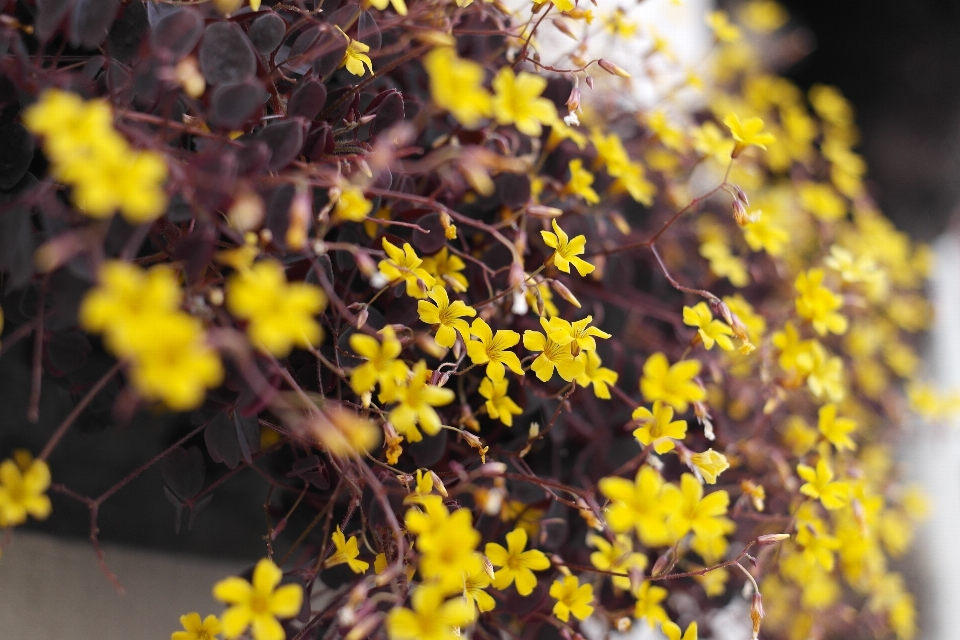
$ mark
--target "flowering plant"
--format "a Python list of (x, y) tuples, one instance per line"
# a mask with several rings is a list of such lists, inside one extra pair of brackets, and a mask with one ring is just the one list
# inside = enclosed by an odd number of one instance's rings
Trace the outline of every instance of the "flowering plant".
[[(706, 67), (685, 67), (651, 26), (571, 0), (526, 3), (379, 0), (156, 2), (20, 2), (1, 2), (3, 148), (0, 262), (8, 304), (16, 291), (37, 300), (34, 316), (14, 304), (3, 348), (32, 337), (36, 351), (30, 418), (37, 419), (41, 371), (71, 380), (78, 403), (35, 458), (22, 450), (0, 463), (0, 528), (51, 515), (48, 490), (81, 501), (91, 510), (91, 536), (105, 572), (114, 580), (97, 542), (97, 512), (116, 489), (155, 463), (180, 470), (164, 476), (173, 502), (194, 512), (238, 470), (253, 467), (270, 487), (264, 556), (248, 576), (225, 578), (212, 591), (228, 607), (220, 617), (185, 614), (172, 638), (326, 638), (580, 637), (647, 624), (673, 639), (694, 640), (719, 608), (741, 606), (745, 626), (769, 638), (915, 636), (914, 600), (888, 562), (907, 550), (924, 498), (892, 474), (890, 445), (906, 405), (935, 418), (957, 403), (912, 380), (919, 364), (913, 345), (930, 316), (922, 291), (931, 256), (884, 220), (866, 189), (851, 107), (835, 88), (817, 85), (809, 93), (762, 69), (753, 42), (780, 29), (787, 18), (772, 0), (742, 2), (739, 25), (722, 11), (706, 16), (714, 44)], [(193, 413), (198, 425), (119, 485), (93, 498), (58, 483), (46, 460), (91, 402), (118, 385), (112, 412), (129, 423), (138, 407)], [(645, 79), (607, 58), (590, 58), (588, 44), (597, 38), (641, 42)], [(79, 327), (84, 348), (110, 354), (113, 366), (94, 376), (57, 336)], [(660, 93), (656, 108), (626, 106), (619, 92), (643, 80)], [(562, 56), (539, 40), (548, 27), (574, 43)], [(286, 536), (291, 516), (307, 512), (309, 525)]]

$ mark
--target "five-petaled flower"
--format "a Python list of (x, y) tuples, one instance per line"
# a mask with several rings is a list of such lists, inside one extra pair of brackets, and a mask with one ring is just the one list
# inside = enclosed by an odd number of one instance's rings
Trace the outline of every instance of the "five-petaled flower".
[(554, 581), (551, 586), (549, 592), (550, 597), (557, 599), (553, 609), (554, 615), (563, 622), (567, 622), (571, 613), (579, 620), (584, 620), (594, 612), (593, 601), (593, 588), (591, 584), (580, 585), (577, 576), (568, 575)]
[(471, 335), (478, 340), (469, 340), (466, 345), (468, 354), (474, 365), (481, 365), (486, 364), (486, 375), (493, 381), (503, 380), (506, 367), (518, 375), (523, 376), (523, 370), (516, 354), (508, 350), (520, 341), (520, 334), (511, 330), (498, 330), (495, 335), (486, 322), (481, 318), (475, 318), (471, 326)]
[(714, 318), (709, 308), (705, 302), (700, 302), (693, 307), (685, 306), (683, 310), (683, 320), (686, 325), (696, 327), (705, 348), (709, 351), (716, 343), (724, 350), (733, 350), (734, 346), (730, 336), (734, 334), (730, 326), (723, 322)]
[(533, 549), (525, 550), (528, 539), (527, 532), (523, 529), (518, 527), (506, 535), (507, 549), (497, 543), (486, 543), (485, 554), (493, 565), (503, 567), (496, 571), (493, 580), (493, 586), (500, 591), (506, 589), (515, 582), (518, 593), (523, 596), (531, 595), (537, 583), (537, 579), (533, 572), (548, 569), (551, 561), (541, 551)]
[(768, 132), (763, 131), (764, 123), (760, 117), (748, 117), (741, 121), (736, 114), (730, 113), (724, 118), (723, 122), (730, 130), (735, 142), (734, 148), (731, 154), (732, 159), (738, 157), (743, 150), (752, 145), (766, 150), (766, 145), (775, 143), (777, 138)]
[(515, 75), (510, 65), (501, 68), (493, 80), (492, 85), (494, 92), (492, 103), (492, 112), (499, 125), (514, 124), (519, 132), (532, 136), (540, 136), (543, 124), (550, 124), (557, 119), (556, 106), (549, 100), (541, 96), (547, 85), (546, 78), (523, 71)]
[(278, 586), (283, 576), (282, 571), (268, 557), (259, 561), (254, 569), (251, 582), (239, 577), (227, 578), (217, 583), (212, 590), (216, 599), (231, 605), (221, 617), (224, 636), (228, 639), (237, 638), (250, 627), (254, 640), (282, 640), (287, 636), (278, 620), (295, 616), (300, 610), (303, 598), (303, 589), (298, 583)]
[(584, 253), (586, 240), (585, 236), (580, 235), (570, 239), (555, 220), (551, 221), (554, 232), (542, 230), (541, 235), (545, 244), (549, 247), (554, 249), (554, 253), (548, 258), (547, 263), (552, 262), (561, 272), (570, 273), (571, 263), (582, 277), (594, 272), (595, 267), (578, 256)]
[(844, 481), (834, 481), (834, 472), (825, 458), (821, 458), (815, 468), (802, 464), (797, 464), (797, 474), (806, 482), (800, 488), (801, 493), (814, 499), (819, 499), (825, 508), (832, 510), (840, 509), (847, 504), (850, 490), (850, 486)]
[(799, 274), (796, 279), (795, 286), (797, 293), (795, 304), (798, 316), (811, 321), (812, 325), (819, 335), (823, 336), (828, 332), (836, 334), (842, 334), (846, 332), (848, 327), (847, 318), (837, 311), (843, 306), (843, 296), (835, 293), (823, 285), (824, 273), (822, 269), (816, 268)]
[(349, 343), (354, 352), (368, 360), (355, 367), (351, 373), (350, 384), (353, 391), (359, 395), (372, 391), (379, 381), (381, 388), (388, 386), (392, 387), (401, 384), (406, 378), (409, 371), (407, 365), (401, 360), (397, 359), (403, 348), (392, 327), (388, 325), (381, 330), (382, 342), (369, 335), (357, 332), (350, 335)]
[(445, 600), (443, 589), (437, 586), (424, 584), (414, 589), (410, 597), (412, 608), (398, 607), (392, 609), (388, 615), (386, 624), (389, 635), (393, 640), (460, 640), (459, 628), (465, 626), (475, 619), (475, 610), (473, 604), (460, 596)]
[(427, 295), (433, 302), (426, 300), (418, 300), (418, 313), (420, 318), (424, 323), (432, 325), (436, 328), (436, 343), (442, 347), (450, 348), (454, 346), (458, 332), (466, 345), (469, 341), (471, 332), (469, 326), (463, 317), (472, 317), (476, 316), (476, 310), (459, 300), (451, 302), (445, 289), (439, 285), (434, 287)]
[(513, 416), (522, 414), (522, 410), (508, 394), (509, 381), (505, 378), (495, 381), (485, 377), (479, 387), (479, 392), (486, 400), (485, 405), (489, 416), (493, 419), (499, 419), (505, 426), (512, 427), (513, 423)]
[(857, 423), (852, 419), (837, 416), (837, 405), (830, 403), (821, 407), (818, 413), (818, 428), (821, 433), (838, 451), (849, 450), (856, 450), (856, 444), (849, 435), (857, 429)]
[(584, 363), (582, 358), (576, 358), (572, 355), (569, 343), (561, 344), (546, 336), (551, 329), (548, 320), (540, 317), (540, 321), (545, 333), (531, 330), (526, 330), (523, 335), (523, 344), (526, 349), (533, 352), (540, 352), (530, 367), (541, 381), (546, 382), (552, 378), (555, 369), (564, 380), (568, 382), (572, 381), (584, 373)]
[(219, 619), (214, 615), (209, 615), (205, 618), (201, 620), (199, 613), (193, 612), (180, 616), (180, 622), (184, 629), (183, 631), (176, 631), (171, 634), (171, 640), (215, 640), (217, 635), (222, 632), (223, 626)]
[(373, 74), (372, 62), (369, 56), (367, 55), (370, 50), (369, 46), (349, 37), (337, 26), (337, 30), (347, 39), (348, 43), (343, 59), (339, 67), (346, 67), (351, 74), (358, 76), (364, 76), (367, 69)]
[(478, 125), (483, 118), (492, 115), (492, 98), (488, 91), (482, 87), (485, 73), (483, 66), (471, 60), (459, 58), (452, 47), (438, 47), (424, 56), (423, 64), (428, 73), (432, 100), (439, 107), (448, 111), (464, 126), (471, 127)]
[(633, 435), (642, 445), (646, 446), (653, 443), (654, 450), (658, 455), (671, 451), (675, 448), (674, 440), (683, 440), (686, 435), (687, 424), (685, 420), (673, 421), (674, 409), (659, 400), (653, 402), (652, 411), (642, 406), (638, 407), (632, 414), (633, 419), (641, 422), (641, 426), (633, 431)]
[(585, 388), (593, 385), (595, 396), (600, 399), (610, 399), (611, 395), (608, 386), (615, 385), (620, 375), (611, 369), (602, 366), (602, 361), (599, 355), (594, 351), (586, 351), (579, 357), (584, 358), (584, 371), (576, 379), (577, 384)]
[(671, 405), (681, 414), (687, 411), (689, 403), (703, 401), (706, 396), (705, 390), (693, 380), (700, 374), (701, 362), (694, 360), (684, 360), (671, 365), (664, 354), (657, 352), (650, 356), (644, 364), (640, 388), (646, 400), (651, 402), (659, 400)]
[(389, 258), (379, 261), (378, 266), (380, 273), (387, 282), (391, 283), (406, 282), (406, 295), (420, 299), (426, 297), (427, 292), (435, 285), (435, 278), (421, 267), (422, 260), (409, 243), (404, 243), (402, 248), (397, 247), (384, 238), (381, 243)]
[(13, 457), (0, 463), (0, 529), (23, 524), (29, 515), (37, 519), (46, 519), (51, 511), (51, 502), (46, 493), (51, 481), (51, 473), (45, 460), (34, 460), (29, 452), (21, 448), (13, 452)]
[(295, 346), (306, 348), (317, 345), (322, 339), (322, 329), (314, 317), (326, 307), (326, 295), (318, 286), (302, 282), (288, 283), (281, 263), (273, 259), (266, 259), (255, 263), (252, 268), (235, 273), (228, 281), (226, 287), (226, 306), (234, 317), (247, 321), (247, 333), (253, 343), (265, 351), (277, 357), (286, 357)]
[(446, 405), (454, 400), (455, 394), (453, 390), (440, 387), (427, 383), (430, 373), (424, 360), (420, 360), (414, 367), (409, 380), (405, 385), (389, 385), (381, 390), (381, 400), (387, 402), (395, 402), (399, 405), (390, 411), (389, 419), (398, 432), (405, 436), (411, 443), (423, 440), (417, 424), (429, 435), (436, 435), (441, 429), (441, 419), (433, 407)]

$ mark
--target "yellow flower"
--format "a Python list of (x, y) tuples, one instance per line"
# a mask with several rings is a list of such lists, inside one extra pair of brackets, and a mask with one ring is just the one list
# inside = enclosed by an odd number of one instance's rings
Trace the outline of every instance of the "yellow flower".
[(585, 354), (585, 367), (583, 373), (576, 378), (577, 384), (585, 388), (593, 385), (596, 397), (602, 399), (610, 399), (611, 395), (609, 390), (608, 385), (615, 385), (619, 377), (618, 373), (608, 368), (602, 366), (602, 361), (599, 355), (594, 351), (587, 351)]
[(676, 624), (670, 621), (662, 623), (661, 630), (668, 640), (698, 640), (698, 626), (695, 621), (690, 623), (685, 633), (681, 634), (681, 628)]
[(493, 610), (496, 605), (494, 598), (485, 591), (491, 585), (491, 579), (480, 562), (480, 567), (476, 570), (465, 576), (463, 580), (463, 592), (464, 598), (469, 602), (473, 601), (480, 612), (488, 612)]
[(408, 10), (404, 0), (367, 0), (370, 5), (382, 11), (386, 9), (388, 5), (392, 5), (397, 14), (401, 16), (407, 16)]
[(481, 539), (481, 535), (472, 527), (472, 513), (466, 509), (458, 509), (447, 518), (438, 523), (436, 527), (428, 533), (418, 535), (417, 548), (423, 554), (418, 568), (425, 578), (436, 583), (448, 593), (463, 589), (464, 576), (483, 569), (482, 559), (475, 551)]
[(29, 452), (19, 448), (13, 454), (13, 458), (4, 460), (0, 465), (0, 528), (12, 527), (25, 523), (28, 515), (39, 520), (47, 519), (51, 511), (51, 503), (46, 493), (51, 481), (51, 473), (45, 460), (34, 460)]
[(733, 150), (734, 142), (725, 136), (720, 128), (715, 123), (707, 121), (700, 127), (693, 129), (692, 136), (694, 149), (703, 156), (711, 158), (720, 163), (726, 163), (729, 159)]
[(385, 401), (396, 402), (400, 405), (390, 411), (389, 420), (397, 430), (412, 443), (423, 440), (417, 424), (429, 435), (436, 435), (441, 429), (441, 419), (433, 407), (446, 405), (454, 400), (455, 394), (453, 390), (440, 387), (426, 383), (430, 373), (427, 369), (425, 361), (421, 360), (414, 366), (411, 377), (406, 386), (400, 385), (391, 390), (386, 396)]
[(553, 248), (554, 252), (547, 262), (555, 264), (559, 270), (569, 274), (571, 263), (582, 277), (594, 272), (595, 266), (578, 257), (584, 253), (586, 240), (585, 236), (580, 235), (570, 239), (560, 227), (555, 219), (551, 221), (554, 232), (541, 231), (541, 235), (546, 246)]
[(342, 564), (347, 564), (354, 573), (364, 573), (369, 567), (369, 563), (357, 559), (359, 554), (358, 541), (356, 536), (352, 536), (347, 540), (345, 536), (338, 525), (332, 535), (332, 540), (336, 549), (334, 553), (330, 555), (324, 563), (324, 567), (328, 568)]
[(701, 365), (699, 361), (691, 360), (684, 360), (671, 365), (664, 354), (658, 352), (650, 356), (644, 364), (640, 387), (645, 399), (649, 402), (660, 400), (673, 406), (678, 412), (683, 413), (687, 411), (689, 403), (703, 401), (706, 396), (705, 390), (693, 380), (700, 373)]
[(665, 545), (670, 541), (665, 522), (667, 515), (679, 505), (677, 492), (665, 491), (666, 485), (659, 473), (645, 464), (638, 471), (633, 482), (619, 477), (602, 478), (598, 486), (602, 494), (614, 502), (607, 512), (607, 521), (611, 529), (616, 533), (625, 533), (635, 530), (641, 542), (648, 547)]
[(741, 37), (741, 33), (739, 28), (730, 22), (727, 13), (723, 11), (717, 10), (708, 14), (707, 19), (707, 23), (713, 32), (717, 40), (721, 42), (730, 43), (738, 41)]
[(285, 633), (277, 618), (291, 618), (299, 613), (303, 597), (302, 587), (296, 583), (278, 587), (283, 573), (270, 559), (264, 558), (259, 561), (254, 569), (251, 583), (239, 577), (231, 577), (218, 582), (213, 589), (213, 595), (216, 599), (231, 605), (222, 616), (223, 632), (227, 640), (238, 637), (251, 627), (254, 640), (284, 640)]
[(687, 423), (683, 420), (673, 421), (674, 409), (658, 400), (653, 403), (653, 412), (642, 406), (637, 408), (632, 414), (632, 418), (641, 422), (643, 425), (633, 431), (634, 436), (644, 447), (654, 442), (654, 449), (657, 454), (663, 454), (676, 448), (672, 439), (683, 440), (686, 435)]
[(513, 421), (513, 415), (521, 415), (523, 411), (507, 394), (509, 382), (505, 377), (497, 382), (485, 377), (479, 388), (479, 392), (486, 400), (485, 404), (489, 416), (493, 419), (499, 419), (505, 426), (512, 427)]
[(318, 345), (322, 338), (322, 330), (315, 317), (326, 305), (326, 296), (320, 288), (306, 283), (288, 283), (281, 263), (272, 259), (258, 261), (251, 269), (239, 272), (230, 277), (226, 286), (226, 306), (232, 315), (247, 322), (247, 333), (254, 344), (277, 357), (286, 357), (295, 346), (306, 347)]
[(769, 215), (763, 215), (758, 209), (757, 214), (761, 214), (758, 218), (748, 223), (744, 228), (744, 238), (751, 250), (756, 252), (763, 250), (775, 257), (782, 255), (784, 246), (789, 240), (789, 235), (786, 230), (776, 225)]
[(766, 145), (776, 143), (776, 139), (772, 134), (763, 131), (764, 121), (758, 117), (749, 117), (741, 122), (737, 115), (733, 113), (729, 113), (722, 122), (729, 128), (736, 144), (730, 157), (736, 158), (749, 146), (756, 146), (766, 151)]
[(546, 382), (552, 378), (555, 368), (560, 377), (568, 382), (572, 381), (584, 372), (584, 360), (572, 356), (569, 344), (560, 344), (545, 335), (550, 333), (550, 325), (544, 317), (539, 320), (545, 333), (530, 330), (526, 330), (523, 335), (523, 345), (527, 350), (540, 353), (531, 365), (531, 369), (541, 381)]
[(856, 443), (850, 438), (849, 434), (856, 430), (857, 426), (856, 422), (849, 418), (843, 418), (837, 417), (837, 406), (833, 404), (828, 404), (820, 408), (819, 412), (818, 429), (831, 444), (839, 451), (846, 449), (851, 451), (856, 450)]
[(668, 593), (667, 589), (654, 585), (648, 581), (644, 581), (633, 595), (636, 599), (636, 603), (634, 611), (634, 616), (639, 619), (646, 619), (648, 625), (652, 629), (656, 622), (664, 623), (669, 621), (666, 611), (660, 603), (667, 597)]
[(492, 110), (492, 99), (487, 90), (483, 88), (484, 70), (481, 65), (473, 61), (459, 58), (452, 47), (440, 47), (429, 52), (424, 58), (423, 64), (429, 76), (431, 96), (434, 103), (439, 107), (448, 111), (465, 127), (474, 127), (485, 117), (491, 116)]
[(411, 595), (412, 610), (402, 607), (397, 607), (391, 610), (387, 617), (386, 626), (391, 640), (460, 640), (459, 628), (465, 626), (474, 620), (475, 612), (473, 605), (460, 596), (445, 601), (443, 590), (437, 586), (421, 585), (414, 589)]
[(817, 464), (816, 469), (803, 464), (797, 464), (797, 474), (806, 482), (800, 488), (801, 493), (815, 499), (819, 499), (825, 508), (832, 510), (839, 509), (847, 504), (850, 487), (846, 482), (838, 481), (833, 481), (834, 473), (825, 459), (821, 458)]
[(424, 300), (418, 301), (418, 311), (421, 321), (434, 326), (436, 331), (436, 343), (442, 347), (452, 348), (456, 340), (456, 334), (460, 334), (465, 344), (469, 343), (470, 335), (470, 327), (462, 317), (472, 317), (476, 316), (476, 310), (458, 299), (451, 303), (445, 289), (440, 286), (434, 286), (428, 296), (434, 303)]
[(681, 485), (679, 490), (673, 485), (668, 485), (668, 490), (679, 493), (679, 507), (670, 513), (667, 524), (674, 538), (679, 540), (691, 530), (698, 536), (708, 538), (723, 534), (729, 522), (724, 516), (727, 512), (729, 496), (725, 489), (703, 496), (703, 487), (692, 474), (684, 473), (681, 478)]
[(118, 355), (125, 357), (133, 355), (146, 344), (163, 334), (163, 322), (180, 308), (182, 293), (173, 270), (168, 266), (158, 265), (145, 271), (132, 264), (112, 259), (102, 266), (98, 275), (99, 284), (85, 295), (79, 310), (79, 323), (87, 331), (104, 334), (104, 341), (109, 350)]
[(570, 345), (572, 353), (577, 355), (582, 351), (596, 351), (596, 338), (607, 339), (612, 335), (590, 325), (593, 319), (591, 314), (585, 318), (571, 323), (559, 317), (553, 317), (544, 325), (549, 339), (563, 346)]
[(393, 328), (388, 325), (381, 330), (382, 342), (371, 336), (358, 332), (352, 334), (349, 340), (350, 348), (360, 356), (367, 358), (367, 362), (355, 367), (351, 373), (350, 382), (352, 390), (359, 395), (372, 391), (379, 381), (381, 388), (393, 387), (402, 383), (406, 378), (409, 370), (405, 363), (397, 359), (402, 350), (402, 345), (396, 338)]
[(818, 519), (799, 522), (795, 542), (803, 548), (802, 556), (810, 564), (819, 564), (825, 571), (832, 571), (835, 565), (835, 559), (834, 552), (840, 548), (840, 541), (835, 537), (827, 533), (825, 525)]
[(340, 65), (341, 68), (345, 66), (350, 73), (357, 76), (361, 76), (365, 75), (367, 69), (373, 74), (372, 62), (370, 58), (367, 54), (370, 50), (369, 46), (347, 36), (338, 25), (337, 30), (347, 39), (348, 45)]
[(700, 302), (693, 307), (683, 306), (683, 320), (685, 324), (698, 328), (698, 333), (706, 349), (710, 350), (716, 344), (726, 351), (734, 350), (734, 346), (729, 336), (734, 334), (729, 325), (719, 320), (715, 320), (710, 310), (705, 302)]
[[(591, 553), (590, 558), (592, 565), (602, 571), (608, 571), (627, 574), (632, 567), (642, 572), (646, 568), (648, 561), (645, 555), (633, 551), (633, 543), (630, 536), (623, 534), (617, 534), (613, 543), (598, 535), (592, 533), (587, 536), (587, 544), (598, 550)], [(623, 576), (612, 576), (612, 583), (616, 588), (625, 589), (630, 588), (630, 578)]]
[(740, 18), (747, 27), (760, 33), (771, 33), (783, 26), (789, 19), (789, 13), (782, 5), (774, 0), (749, 0), (745, 4), (741, 5)]
[(492, 112), (499, 125), (514, 124), (518, 131), (529, 136), (540, 136), (543, 124), (550, 124), (558, 118), (555, 106), (550, 100), (541, 96), (547, 85), (547, 79), (538, 75), (522, 71), (516, 76), (510, 66), (503, 66), (491, 82), (494, 93), (492, 104)]
[(803, 208), (822, 220), (827, 222), (840, 220), (846, 216), (847, 204), (829, 185), (809, 182), (804, 184), (799, 187), (800, 200)]
[(503, 567), (496, 571), (493, 580), (493, 586), (499, 590), (505, 590), (515, 582), (518, 593), (523, 597), (531, 594), (537, 583), (537, 579), (532, 570), (544, 570), (550, 568), (550, 561), (541, 551), (533, 549), (525, 550), (528, 539), (527, 532), (523, 529), (518, 527), (506, 535), (507, 543), (507, 549), (497, 543), (486, 543), (485, 554), (493, 565)]
[(557, 599), (557, 603), (553, 606), (553, 613), (560, 621), (567, 622), (571, 613), (579, 620), (584, 620), (592, 614), (594, 610), (592, 603), (594, 598), (592, 585), (588, 583), (580, 586), (578, 577), (572, 575), (568, 575), (556, 580), (551, 585), (549, 593), (550, 597)]
[(224, 373), (219, 356), (205, 341), (202, 326), (198, 320), (184, 313), (166, 315), (161, 322), (162, 329), (152, 341), (146, 342), (139, 347), (130, 362), (130, 379), (138, 393), (147, 401), (161, 401), (173, 410), (184, 411), (196, 408), (203, 402), (206, 389), (218, 386), (222, 381)]
[(465, 292), (468, 287), (468, 281), (462, 273), (466, 265), (460, 257), (449, 252), (448, 246), (444, 246), (441, 250), (432, 256), (427, 256), (423, 258), (421, 267), (432, 276), (446, 284), (450, 285), (455, 292)]
[[(553, 3), (557, 9), (562, 12), (569, 11), (573, 11), (575, 8), (575, 0), (558, 0)], [(546, 0), (533, 0), (534, 4), (541, 5), (542, 3)]]
[(589, 204), (596, 204), (600, 202), (600, 197), (593, 188), (594, 177), (592, 173), (583, 168), (583, 161), (579, 157), (570, 161), (568, 166), (570, 173), (570, 179), (564, 187), (563, 192), (567, 194), (573, 194), (580, 197)]
[(411, 297), (421, 299), (426, 297), (426, 293), (436, 284), (434, 277), (421, 267), (422, 261), (409, 243), (404, 243), (402, 249), (397, 247), (384, 238), (382, 241), (382, 245), (388, 257), (378, 263), (380, 274), (390, 283), (406, 282), (406, 294)]
[(730, 247), (723, 241), (717, 240), (703, 243), (700, 248), (700, 255), (709, 260), (711, 271), (719, 277), (726, 277), (735, 287), (744, 287), (750, 282), (749, 275), (743, 260), (731, 252)]
[(193, 612), (180, 617), (180, 621), (185, 631), (176, 631), (171, 634), (171, 640), (215, 640), (216, 636), (222, 632), (223, 627), (218, 618), (214, 615), (208, 615), (202, 622), (198, 612)]
[(348, 185), (340, 189), (340, 193), (334, 210), (335, 218), (342, 220), (346, 220), (356, 222), (363, 222), (369, 214), (372, 209), (372, 202), (366, 199), (361, 188), (353, 185)]
[(691, 456), (691, 461), (699, 471), (707, 484), (715, 484), (717, 477), (730, 466), (725, 456), (711, 448), (702, 453), (693, 453)]
[(479, 340), (468, 340), (466, 346), (467, 352), (474, 365), (481, 365), (486, 364), (486, 375), (495, 382), (503, 380), (505, 372), (505, 366), (518, 375), (524, 375), (519, 359), (510, 349), (520, 341), (520, 334), (511, 330), (498, 330), (495, 336), (487, 323), (481, 318), (475, 318), (471, 326), (471, 335)]
[(815, 268), (799, 274), (796, 279), (795, 284), (797, 295), (795, 303), (797, 314), (802, 318), (810, 320), (818, 334), (822, 336), (829, 332), (836, 334), (842, 334), (846, 332), (848, 326), (847, 319), (841, 314), (836, 311), (843, 306), (843, 297), (833, 292), (822, 284), (825, 275), (822, 269)]

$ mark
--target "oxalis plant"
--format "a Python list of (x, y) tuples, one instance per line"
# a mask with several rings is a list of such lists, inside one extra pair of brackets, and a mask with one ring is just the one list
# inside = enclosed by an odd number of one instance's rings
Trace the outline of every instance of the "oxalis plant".
[[(786, 640), (915, 637), (915, 601), (890, 563), (908, 550), (925, 498), (893, 473), (891, 446), (909, 409), (936, 420), (958, 402), (915, 380), (917, 339), (931, 318), (923, 290), (931, 256), (883, 218), (866, 187), (853, 111), (837, 89), (817, 85), (807, 93), (765, 69), (758, 51), (789, 19), (775, 1), (751, 0), (705, 17), (713, 43), (699, 67), (685, 66), (651, 25), (634, 23), (627, 11), (580, 1), (363, 0), (272, 1), (0, 0), (0, 265), (7, 318), (3, 354), (19, 341), (33, 346), (28, 420), (39, 418), (41, 383), (65, 379), (76, 403), (40, 451), (0, 451), (0, 520), (4, 546), (26, 520), (53, 517), (49, 493), (61, 494), (89, 508), (90, 539), (106, 578), (120, 586), (98, 541), (98, 516), (117, 492), (151, 466), (162, 466), (166, 493), (190, 518), (239, 473), (262, 478), (266, 518), (246, 524), (264, 535), (263, 557), (250, 571), (210, 586), (223, 611), (185, 613), (171, 640), (322, 638), (417, 640), (584, 637), (649, 626), (673, 640), (714, 637), (720, 609), (738, 610), (745, 635)], [(87, 496), (59, 482), (46, 460), (91, 404), (109, 400), (117, 429), (135, 432), (141, 410), (190, 412), (193, 426), (101, 495)], [(640, 81), (657, 89), (655, 106), (638, 109), (627, 97)], [(590, 57), (598, 40), (640, 57), (627, 62)], [(107, 367), (85, 367), (86, 354), (103, 354)]]

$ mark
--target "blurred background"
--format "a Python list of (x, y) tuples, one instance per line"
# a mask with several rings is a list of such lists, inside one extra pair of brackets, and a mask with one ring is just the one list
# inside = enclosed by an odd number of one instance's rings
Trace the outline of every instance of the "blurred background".
[[(956, 0), (783, 0), (793, 19), (771, 42), (768, 53), (779, 71), (806, 89), (816, 82), (836, 85), (854, 104), (863, 139), (860, 150), (869, 164), (868, 185), (881, 207), (897, 226), (916, 238), (935, 243), (939, 264), (930, 290), (940, 315), (928, 343), (927, 373), (945, 388), (960, 387), (960, 342), (952, 320), (960, 315), (960, 225), (956, 224), (960, 192), (960, 3)], [(127, 590), (120, 597), (101, 572), (87, 540), (89, 515), (83, 506), (52, 493), (56, 518), (22, 527), (0, 561), (0, 633), (4, 638), (67, 640), (169, 637), (180, 614), (197, 609), (204, 615), (218, 610), (208, 594), (213, 581), (244, 568), (262, 555), (263, 542), (252, 523), (262, 522), (266, 489), (250, 471), (227, 483), (190, 529), (185, 525), (175, 533), (174, 508), (164, 495), (158, 469), (151, 469), (108, 501), (100, 513), (100, 534), (107, 560)], [(902, 464), (931, 491), (935, 514), (922, 532), (913, 555), (899, 568), (911, 578), (918, 600), (922, 640), (953, 640), (960, 594), (960, 556), (954, 542), (960, 513), (960, 437), (943, 425), (919, 425), (904, 440)], [(142, 414), (118, 437), (111, 425), (109, 398), (104, 398), (65, 439), (50, 460), (58, 480), (88, 495), (97, 495), (169, 443), (157, 434), (190, 430), (190, 418)], [(38, 426), (25, 421), (30, 374), (30, 345), (24, 341), (0, 359), (0, 453), (24, 446), (37, 452), (72, 405), (69, 389), (45, 379)], [(599, 11), (608, 12), (630, 3), (599, 0)], [(683, 38), (704, 38), (703, 28), (696, 27)], [(692, 1), (701, 27), (704, 3)], [(647, 0), (644, 5), (667, 4), (666, 0)]]

